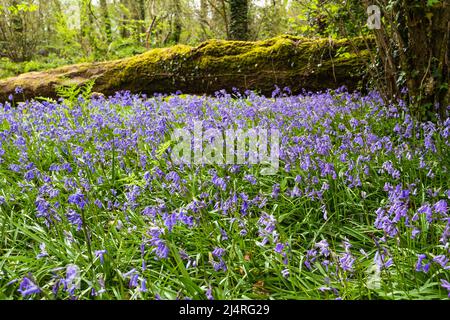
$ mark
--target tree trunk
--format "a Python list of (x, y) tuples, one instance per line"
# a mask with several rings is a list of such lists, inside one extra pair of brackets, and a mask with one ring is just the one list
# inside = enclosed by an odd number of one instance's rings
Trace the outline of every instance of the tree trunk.
[(233, 40), (248, 40), (248, 0), (230, 0), (230, 38)]
[(81, 45), (84, 51), (85, 56), (91, 55), (94, 50), (93, 45), (94, 47), (94, 41), (92, 33), (92, 16), (89, 8), (90, 4), (89, 0), (80, 0), (79, 4), (80, 16), (80, 35)]
[[(449, 78), (450, 26), (450, 5), (448, 1), (442, 0), (430, 5), (428, 1), (407, 0), (397, 1), (392, 7), (387, 0), (380, 0), (384, 16), (383, 23), (380, 30), (375, 30), (379, 56), (383, 65), (384, 86), (380, 90), (387, 92), (388, 96), (394, 100), (400, 96), (402, 87), (407, 87), (411, 109), (418, 119), (436, 120), (435, 113), (445, 116), (447, 107), (450, 103)], [(365, 0), (366, 5), (372, 4), (369, 0)]]
[[(11, 14), (11, 19), (12, 31), (14, 34), (14, 40), (18, 42), (20, 42), (16, 44), (20, 47), (20, 52), (16, 54), (12, 54), (11, 57), (14, 62), (22, 62), (27, 60), (26, 53), (26, 46), (23, 37), (24, 28), (22, 18), (21, 18), (19, 13), (13, 13), (15, 14)], [(12, 0), (12, 6), (16, 7), (20, 3), (16, 0)]]
[(106, 0), (100, 0), (101, 13), (102, 13), (103, 20), (104, 30), (108, 43), (111, 43), (112, 41), (112, 32), (111, 21), (109, 13), (108, 6)]
[[(243, 90), (251, 89), (270, 95), (276, 85), (282, 88), (287, 86), (295, 93), (304, 90), (318, 91), (345, 85), (352, 91), (362, 84), (364, 69), (369, 60), (369, 51), (365, 50), (365, 42), (360, 38), (349, 40), (310, 39), (288, 36), (282, 36), (268, 40), (255, 42), (244, 42), (217, 40), (209, 40), (196, 47), (181, 45), (168, 48), (154, 49), (138, 56), (110, 62), (74, 65), (43, 72), (33, 72), (0, 81), (0, 101), (6, 101), (9, 94), (14, 93), (15, 87), (22, 87), (26, 98), (41, 96), (56, 98), (56, 87), (67, 85), (81, 85), (91, 79), (95, 80), (94, 91), (109, 94), (122, 90), (151, 94), (156, 93), (172, 93), (180, 90), (185, 93), (194, 94), (212, 94), (222, 89), (229, 90), (236, 88)], [(15, 95), (15, 99), (23, 99), (21, 95)], [(350, 48), (356, 48), (359, 52), (352, 52)]]
[(181, 13), (181, 5), (180, 0), (173, 0), (173, 14), (172, 29), (171, 36), (169, 41), (176, 44), (180, 42), (181, 32), (182, 32)]
[(450, 6), (447, 1), (443, 1), (437, 5), (430, 7), (424, 4), (412, 6), (407, 10), (408, 46), (410, 51), (408, 56), (409, 60), (410, 76), (407, 83), (409, 92), (415, 99), (417, 105), (429, 110), (423, 110), (433, 113), (435, 104), (440, 104), (440, 114), (443, 116), (446, 108), (450, 102), (448, 99), (449, 73), (450, 15)]
[(120, 4), (122, 8), (121, 16), (121, 20), (119, 26), (121, 38), (128, 38), (130, 35), (130, 33), (127, 27), (128, 22), (129, 18), (127, 10), (129, 10), (128, 1), (129, 0), (120, 0)]
[(140, 0), (138, 1), (139, 11), (139, 18), (141, 21), (141, 33), (145, 33), (146, 31), (145, 25), (146, 17), (145, 4), (145, 0)]
[(200, 0), (199, 20), (203, 33), (203, 39), (207, 39), (210, 31), (209, 30), (210, 26), (209, 25), (208, 8), (208, 4), (207, 0)]

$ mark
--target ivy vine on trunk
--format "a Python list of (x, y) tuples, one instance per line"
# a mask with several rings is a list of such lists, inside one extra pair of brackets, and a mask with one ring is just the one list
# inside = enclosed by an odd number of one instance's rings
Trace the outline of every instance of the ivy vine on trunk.
[[(436, 115), (444, 116), (450, 101), (449, 81), (450, 15), (450, 6), (447, 0), (376, 0), (382, 11), (382, 24), (381, 29), (375, 30), (376, 41), (383, 71), (383, 86), (389, 97), (394, 99), (400, 96), (403, 88), (407, 88), (409, 98), (413, 112), (420, 119), (436, 119)], [(371, 5), (371, 1), (365, 0), (365, 5)]]

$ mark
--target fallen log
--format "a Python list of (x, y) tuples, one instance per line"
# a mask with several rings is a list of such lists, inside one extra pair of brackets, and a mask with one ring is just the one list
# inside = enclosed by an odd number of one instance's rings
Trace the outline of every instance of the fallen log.
[(362, 82), (370, 53), (366, 46), (366, 42), (361, 38), (336, 40), (324, 39), (312, 39), (289, 36), (282, 36), (268, 40), (253, 42), (247, 42), (216, 40), (209, 40), (196, 47), (181, 45), (165, 48), (154, 49), (140, 55), (115, 61), (77, 64), (40, 72), (32, 72), (9, 78), (0, 80), (0, 101), (6, 101), (9, 95), (14, 93), (16, 87), (21, 87), (24, 93), (15, 95), (15, 100), (40, 96), (56, 98), (56, 88), (60, 86), (81, 85), (95, 78), (94, 91), (108, 95), (120, 90), (127, 90), (149, 94), (158, 93), (173, 93), (177, 91), (192, 94), (212, 94), (220, 89), (230, 90), (234, 88), (241, 90), (249, 89), (258, 91), (263, 94), (270, 94), (274, 89), (274, 85), (281, 87), (290, 87), (294, 93), (303, 90), (317, 91), (329, 88), (335, 88), (345, 85), (351, 90), (356, 89)]

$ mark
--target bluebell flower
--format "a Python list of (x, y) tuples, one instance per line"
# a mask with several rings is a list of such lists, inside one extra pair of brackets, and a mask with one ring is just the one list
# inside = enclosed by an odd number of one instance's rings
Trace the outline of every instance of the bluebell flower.
[(155, 218), (158, 213), (158, 210), (154, 207), (147, 206), (142, 210), (141, 214), (147, 216), (154, 218)]
[(225, 251), (225, 249), (221, 248), (216, 248), (212, 251), (212, 255), (216, 257), (222, 257), (224, 255)]
[(417, 228), (414, 228), (412, 231), (412, 233), (411, 238), (414, 239), (416, 238), (419, 233), (420, 235), (421, 230)]
[(97, 250), (95, 251), (95, 255), (98, 259), (99, 258), (101, 264), (104, 264), (104, 256), (107, 252), (107, 250)]
[(45, 243), (41, 243), (39, 246), (40, 250), (40, 252), (37, 256), (37, 259), (44, 258), (42, 257), (46, 257), (48, 256), (48, 252), (46, 251), (46, 247)]
[(134, 274), (130, 277), (129, 286), (130, 288), (134, 288), (138, 287), (138, 282), (139, 276), (136, 272), (136, 274)]
[(436, 213), (441, 213), (439, 214), (445, 215), (446, 214), (448, 209), (446, 200), (441, 200), (434, 204), (433, 209)]
[(422, 271), (426, 273), (428, 272), (430, 265), (431, 264), (425, 264), (424, 266), (423, 262), (426, 258), (427, 260), (427, 255), (423, 254), (419, 254), (418, 256), (418, 260), (416, 264), (416, 271), (418, 272)]
[(79, 214), (73, 210), (69, 210), (69, 211), (66, 215), (67, 218), (69, 222), (73, 225), (77, 227), (77, 231), (80, 231), (82, 228), (83, 222), (80, 214)]
[(95, 205), (100, 209), (102, 209), (103, 205), (101, 201), (98, 199), (97, 198), (94, 202)]
[(344, 253), (339, 259), (340, 267), (345, 271), (353, 271), (353, 265), (355, 261), (355, 259), (352, 255), (348, 253)]
[(73, 204), (77, 206), (78, 208), (83, 209), (86, 207), (87, 203), (87, 202), (84, 195), (79, 191), (76, 192), (76, 193), (69, 196), (68, 201), (71, 204)]
[(212, 294), (212, 290), (210, 286), (206, 291), (206, 296), (208, 300), (214, 300), (214, 298)]
[(447, 280), (443, 279), (441, 279), (441, 284), (442, 288), (446, 289), (448, 292), (448, 296), (450, 299), (450, 284)]
[(24, 277), (20, 285), (18, 290), (24, 298), (25, 297), (33, 294), (37, 294), (41, 292), (41, 289), (28, 277)]
[(248, 181), (249, 182), (251, 183), (249, 184), (256, 185), (257, 183), (257, 182), (256, 178), (252, 175), (245, 175), (244, 179)]
[(433, 258), (433, 262), (437, 263), (438, 264), (443, 268), (446, 270), (450, 270), (450, 263), (449, 265), (450, 259), (444, 255), (438, 255)]
[(282, 254), (285, 247), (285, 245), (281, 243), (277, 243), (274, 250), (277, 253)]
[(147, 292), (146, 279), (142, 279), (141, 281), (141, 285), (140, 290), (142, 292)]
[(272, 188), (272, 195), (271, 195), (273, 199), (277, 199), (279, 195), (280, 191), (280, 185), (278, 184), (274, 184)]
[(64, 290), (69, 293), (69, 294), (72, 298), (75, 294), (75, 289), (79, 289), (80, 283), (80, 274), (78, 266), (74, 265), (68, 265), (66, 269), (66, 276), (63, 282), (64, 284)]
[(329, 246), (328, 242), (324, 239), (319, 242), (315, 244), (315, 248), (317, 248), (319, 249), (319, 253), (325, 257), (328, 257), (330, 254)]
[(221, 237), (221, 241), (225, 241), (228, 240), (228, 236), (226, 231), (224, 229), (220, 228)]
[(386, 251), (380, 253), (380, 251), (378, 251), (375, 253), (374, 260), (375, 264), (378, 266), (379, 270), (387, 269), (393, 265), (393, 259), (388, 255), (387, 255)]
[(149, 239), (150, 244), (154, 247), (151, 252), (155, 252), (156, 256), (160, 259), (164, 259), (168, 257), (169, 253), (169, 248), (166, 244), (166, 243), (161, 237), (163, 234), (163, 230), (159, 228), (155, 227), (148, 230), (148, 234), (150, 235), (150, 241)]
[(214, 261), (211, 261), (211, 265), (212, 264), (215, 271), (217, 272), (221, 270), (225, 272), (226, 270), (227, 272), (227, 267), (225, 261), (221, 258), (220, 257), (219, 262)]

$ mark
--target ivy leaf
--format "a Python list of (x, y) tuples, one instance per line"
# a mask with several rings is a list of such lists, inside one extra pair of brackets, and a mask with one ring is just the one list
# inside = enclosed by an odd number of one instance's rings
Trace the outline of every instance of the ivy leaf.
[(427, 5), (431, 7), (440, 2), (440, 0), (427, 0)]

